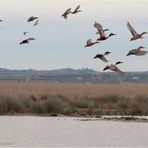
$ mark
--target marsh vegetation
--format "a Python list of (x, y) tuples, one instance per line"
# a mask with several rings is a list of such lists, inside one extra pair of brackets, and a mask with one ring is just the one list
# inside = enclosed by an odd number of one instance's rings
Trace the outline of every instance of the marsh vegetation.
[(0, 81), (0, 114), (13, 114), (11, 115), (18, 114), (43, 115), (50, 115), (55, 116), (59, 115), (78, 116), (89, 116), (112, 115), (148, 115), (148, 84), (134, 84), (130, 83), (116, 84), (98, 84), (100, 85), (94, 84), (65, 84), (49, 82), (37, 81), (33, 82), (29, 82), (4, 81)]

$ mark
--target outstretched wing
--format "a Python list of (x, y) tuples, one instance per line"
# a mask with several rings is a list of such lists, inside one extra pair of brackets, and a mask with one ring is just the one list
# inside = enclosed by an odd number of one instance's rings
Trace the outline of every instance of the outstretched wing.
[(77, 11), (80, 7), (80, 5), (78, 5), (75, 9), (74, 11)]
[(32, 16), (28, 18), (27, 21), (28, 22), (32, 21), (33, 17), (34, 16)]
[(94, 26), (98, 31), (99, 26), (97, 25), (100, 25), (96, 22), (95, 21)]
[(34, 23), (34, 26), (38, 25), (39, 20), (35, 20), (37, 21)]
[(102, 35), (104, 38), (105, 35), (102, 25), (96, 22), (95, 21), (94, 26), (97, 30), (102, 38)]
[(28, 22), (35, 21), (33, 20), (38, 19), (38, 17), (36, 17), (32, 16), (28, 18), (27, 21)]
[(61, 16), (62, 16), (66, 19), (68, 14), (70, 13), (71, 9), (71, 8), (67, 9)]
[(123, 75), (125, 73), (122, 71), (117, 67), (116, 67), (116, 71), (118, 75)]
[(127, 22), (127, 26), (133, 36), (136, 36), (138, 34), (135, 30), (130, 24), (131, 23)]
[(87, 42), (87, 44), (91, 44), (92, 43), (91, 39), (88, 39)]
[(71, 11), (71, 8), (70, 8), (65, 11), (68, 13)]
[(104, 56), (101, 56), (100, 59), (105, 62), (109, 62), (108, 61)]
[(119, 75), (123, 75), (125, 73), (123, 72), (115, 65), (111, 64), (110, 68), (113, 72), (114, 71)]
[(108, 65), (104, 67), (103, 71), (108, 70), (106, 69), (110, 69), (110, 66)]

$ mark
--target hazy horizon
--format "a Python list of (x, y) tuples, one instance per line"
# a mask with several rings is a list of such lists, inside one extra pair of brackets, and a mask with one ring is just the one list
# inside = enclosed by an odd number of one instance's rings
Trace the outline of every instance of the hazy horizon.
[[(141, 45), (145, 46), (148, 51), (147, 40), (148, 42), (148, 35), (143, 35), (146, 38), (130, 42), (131, 33), (129, 31), (126, 24), (128, 20), (138, 33), (145, 31), (148, 31), (148, 20), (146, 15), (148, 12), (148, 1), (87, 1), (81, 0), (73, 1), (75, 0), (68, 1), (64, 0), (60, 1), (38, 1), (34, 0), (28, 1), (18, 1), (14, 0), (10, 1), (1, 1), (0, 11), (1, 13), (0, 19), (4, 20), (4, 22), (0, 22), (1, 45), (0, 50), (0, 68), (15, 69), (24, 69), (47, 70), (68, 68), (77, 69), (87, 68), (102, 71), (106, 64), (114, 63), (117, 61), (123, 61), (124, 63), (119, 66), (122, 71), (148, 71), (147, 64), (147, 55), (139, 57), (133, 56), (126, 57), (128, 51)], [(118, 34), (101, 43), (88, 48), (84, 48), (86, 41), (90, 38), (94, 41), (96, 38), (96, 31), (93, 25), (95, 21), (100, 22), (104, 28), (109, 28), (112, 32)], [(61, 16), (62, 13), (69, 8), (73, 9), (80, 4), (82, 12), (74, 15), (69, 15), (68, 19), (64, 20)], [(107, 56), (109, 63), (103, 63), (102, 61), (92, 58), (98, 53), (103, 53), (110, 50), (111, 54)], [(31, 16), (39, 16), (39, 23), (37, 26), (33, 26), (33, 22), (27, 23), (27, 19)], [(36, 40), (26, 45), (19, 45), (19, 42), (28, 37), (34, 37)], [(21, 34), (25, 31), (29, 32), (26, 37)]]

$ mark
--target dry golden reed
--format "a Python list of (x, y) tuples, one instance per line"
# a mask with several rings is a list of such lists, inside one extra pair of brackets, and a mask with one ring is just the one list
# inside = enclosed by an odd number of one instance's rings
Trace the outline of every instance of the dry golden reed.
[(148, 115), (148, 85), (146, 84), (123, 83), (119, 84), (78, 84), (60, 83), (56, 83), (48, 81), (37, 81), (27, 82), (19, 81), (21, 82), (13, 81), (0, 81), (0, 114), (15, 114), (17, 113), (22, 114), (26, 113), (30, 114), (43, 115), (51, 114), (78, 115), (126, 115)]
[(37, 96), (48, 94), (53, 95), (59, 94), (67, 96), (82, 96), (86, 95), (91, 96), (98, 96), (114, 94), (122, 96), (134, 97), (140, 95), (148, 96), (148, 84), (137, 84), (131, 83), (111, 84), (78, 84), (60, 83), (56, 83), (48, 81), (47, 82), (43, 81), (28, 82), (4, 81), (0, 81), (0, 94), (3, 95), (15, 95), (22, 94), (29, 95), (31, 94)]

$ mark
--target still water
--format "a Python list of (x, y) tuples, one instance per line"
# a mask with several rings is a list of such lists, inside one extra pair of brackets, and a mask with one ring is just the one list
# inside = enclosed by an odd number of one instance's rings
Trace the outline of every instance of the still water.
[(116, 121), (94, 120), (89, 121), (85, 120), (81, 120), (81, 118), (65, 117), (45, 117), (23, 116), (0, 116), (0, 147), (37, 147), (35, 146), (42, 147), (99, 147), (148, 147), (148, 123), (136, 122), (126, 122)]

